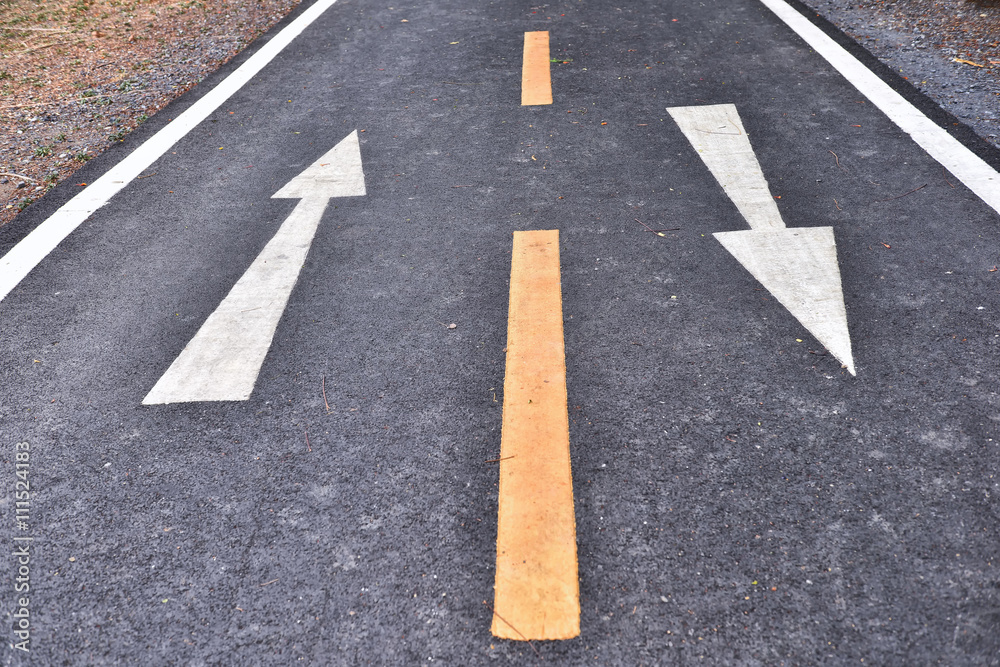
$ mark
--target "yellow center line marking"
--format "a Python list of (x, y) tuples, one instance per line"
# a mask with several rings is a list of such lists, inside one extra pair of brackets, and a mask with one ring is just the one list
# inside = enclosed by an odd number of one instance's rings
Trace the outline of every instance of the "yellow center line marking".
[(553, 103), (550, 70), (549, 32), (545, 31), (525, 32), (522, 71), (522, 105), (544, 105)]
[(567, 639), (578, 636), (580, 612), (575, 522), (570, 455), (558, 230), (514, 232), (501, 447), (495, 599), (492, 633), (498, 637), (516, 640), (544, 640)]

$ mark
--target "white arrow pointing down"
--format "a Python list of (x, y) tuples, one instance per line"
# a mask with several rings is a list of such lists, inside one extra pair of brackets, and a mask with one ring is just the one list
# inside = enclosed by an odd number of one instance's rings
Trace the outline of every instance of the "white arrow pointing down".
[(773, 198), (735, 106), (730, 104), (667, 108), (667, 110), (748, 223), (751, 230), (717, 233), (713, 235), (792, 315), (855, 376), (855, 370), (834, 236), (832, 227), (786, 228)]
[(358, 132), (354, 131), (323, 156), (274, 194), (272, 198), (297, 198), (301, 200), (276, 233), (225, 298), (144, 399), (143, 405), (201, 401), (235, 401), (249, 399), (279, 322), (330, 198), (366, 195)]

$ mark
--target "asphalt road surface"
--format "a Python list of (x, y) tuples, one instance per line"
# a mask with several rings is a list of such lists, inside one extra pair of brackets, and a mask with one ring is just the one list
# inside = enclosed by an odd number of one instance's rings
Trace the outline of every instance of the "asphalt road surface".
[[(0, 505), (8, 557), (0, 568), (6, 627), (3, 665), (563, 664), (570, 665), (1000, 665), (1000, 363), (1000, 214), (889, 117), (759, 0), (514, 3), (338, 1), (320, 14), (250, 80), (147, 162), (0, 300)], [(557, 229), (579, 591), (579, 637), (555, 641), (504, 640), (493, 635), (501, 442), (514, 233)], [(9, 256), (75, 196), (115, 179), (101, 177), (238, 71), (247, 52), (0, 230), (0, 252)], [(548, 32), (552, 103), (522, 105), (522, 56), (527, 32)], [(897, 80), (887, 79), (995, 167), (1000, 158)], [(254, 47), (260, 51), (309, 10), (306, 4)]]

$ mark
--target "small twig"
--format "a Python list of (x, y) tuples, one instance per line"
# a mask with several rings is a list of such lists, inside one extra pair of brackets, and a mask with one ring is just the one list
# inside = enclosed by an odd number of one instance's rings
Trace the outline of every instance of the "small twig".
[(496, 463), (505, 460), (511, 459), (516, 457), (516, 455), (506, 457), (489, 460), (484, 461), (484, 463)]
[(947, 179), (946, 172), (946, 171), (944, 167), (942, 167), (942, 172), (944, 179), (953, 190), (956, 187)]
[(665, 238), (665, 236), (661, 231), (675, 231), (680, 228), (665, 230), (654, 230), (644, 223), (637, 219), (633, 219), (647, 229), (646, 230), (657, 235)]
[(6, 105), (0, 106), (0, 109), (15, 109), (33, 107), (51, 105), (56, 103), (54, 102), (37, 102), (35, 103), (31, 103), (12, 105)]
[(63, 29), (30, 27), (15, 27), (10, 24), (3, 24), (3, 28), (7, 30), (16, 31), (49, 32), (70, 33), (71, 31)]
[(38, 180), (19, 174), (7, 172), (0, 172), (0, 176), (4, 176), (11, 177), (20, 178), (36, 183), (40, 182)]
[(499, 619), (506, 624), (525, 640), (529, 645), (537, 656), (540, 658), (542, 657), (538, 651), (529, 639), (515, 627), (510, 623), (504, 619), (501, 615), (496, 612), (495, 608), (494, 608), (484, 601), (484, 602)]
[(834, 197), (834, 202), (836, 207), (838, 211), (842, 210), (842, 209), (837, 202), (837, 201)]
[(331, 409), (327, 400), (325, 389), (325, 374), (322, 378), (322, 394), (324, 399), (324, 403), (327, 411), (329, 413)]
[(441, 83), (451, 85), (484, 85), (483, 83), (465, 82), (454, 82), (446, 81)]
[(55, 46), (67, 44), (70, 42), (55, 42), (28, 48), (21, 53), (28, 53), (50, 47)]
[(697, 131), (708, 134), (712, 134), (730, 136), (740, 136), (743, 134), (739, 131), (735, 132), (736, 133), (730, 132), (721, 132), (699, 129), (701, 128), (695, 128)]
[(262, 587), (269, 585), (278, 581), (279, 579), (277, 578), (259, 585)]
[(895, 200), (901, 198), (918, 191), (922, 189), (928, 185), (926, 184), (918, 187), (914, 189), (895, 197), (888, 199), (882, 201), (886, 202)]
[(834, 155), (836, 162), (837, 165), (841, 170), (846, 172), (846, 169), (845, 169), (841, 166), (839, 162), (839, 158), (836, 153), (835, 153), (831, 150), (827, 151), (829, 152), (833, 155)]
[(149, 174), (137, 177), (136, 180), (138, 180), (151, 177), (156, 175), (157, 173), (158, 172), (154, 172)]
[(714, 134), (732, 136), (742, 136), (742, 132), (739, 126), (731, 119), (727, 117), (726, 119), (728, 123), (732, 125), (736, 129), (736, 133), (726, 132), (720, 132), (708, 130), (703, 130), (699, 128), (694, 128), (700, 132), (710, 134)]
[(308, 432), (307, 427), (304, 432), (305, 432), (305, 438), (307, 446), (307, 453), (312, 452), (311, 447), (308, 436)]
[[(42, 106), (51, 106), (64, 101), (60, 101), (31, 103), (14, 105), (8, 105), (0, 106), (0, 109), (13, 109)], [(68, 102), (80, 102), (88, 100), (95, 100), (103, 98), (110, 98), (110, 95), (96, 95), (94, 96), (73, 98), (65, 101)]]
[(459, 188), (474, 187), (474, 185), (456, 185), (451, 187), (455, 188)]

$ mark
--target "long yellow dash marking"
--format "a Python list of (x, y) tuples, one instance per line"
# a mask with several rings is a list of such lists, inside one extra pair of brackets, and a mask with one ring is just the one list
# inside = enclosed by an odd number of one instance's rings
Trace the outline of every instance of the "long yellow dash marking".
[(524, 44), (522, 74), (522, 105), (544, 105), (553, 103), (550, 70), (549, 32), (545, 31), (525, 32), (524, 39)]
[(517, 640), (543, 640), (566, 639), (578, 636), (580, 612), (575, 523), (570, 456), (558, 230), (514, 232), (501, 446), (495, 604), (492, 633), (498, 637)]

